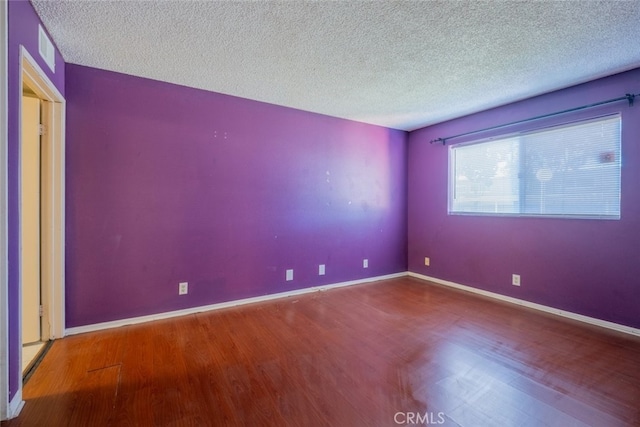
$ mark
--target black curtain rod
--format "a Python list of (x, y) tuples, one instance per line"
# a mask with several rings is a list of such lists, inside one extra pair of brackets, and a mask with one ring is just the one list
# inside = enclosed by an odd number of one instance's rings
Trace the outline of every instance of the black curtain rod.
[(477, 130), (464, 133), (444, 138), (437, 138), (430, 141), (431, 145), (435, 142), (441, 142), (444, 146), (448, 140), (493, 130), (541, 119), (590, 108), (611, 103), (627, 100), (630, 106), (633, 106), (635, 97), (640, 95), (640, 94), (626, 94), (625, 96), (595, 103), (569, 109), (521, 120)]

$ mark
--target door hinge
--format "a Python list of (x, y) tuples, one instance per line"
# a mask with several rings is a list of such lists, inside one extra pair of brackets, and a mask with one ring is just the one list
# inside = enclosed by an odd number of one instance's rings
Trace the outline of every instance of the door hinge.
[(43, 307), (41, 304), (39, 307), (39, 316), (42, 317), (43, 317), (44, 311)]
[(39, 130), (39, 135), (41, 136), (45, 135), (46, 131), (46, 129), (45, 125), (42, 124), (38, 124), (39, 127), (38, 132)]

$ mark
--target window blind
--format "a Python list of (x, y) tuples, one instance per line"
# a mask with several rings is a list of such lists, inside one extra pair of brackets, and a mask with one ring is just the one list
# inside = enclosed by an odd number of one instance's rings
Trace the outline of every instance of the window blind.
[(495, 139), (488, 141), (450, 146), (449, 213), (608, 218), (620, 219), (621, 143), (621, 115), (613, 115)]

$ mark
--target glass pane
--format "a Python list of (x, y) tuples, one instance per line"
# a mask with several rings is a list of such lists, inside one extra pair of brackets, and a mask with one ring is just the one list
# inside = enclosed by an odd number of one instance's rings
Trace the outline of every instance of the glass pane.
[(458, 212), (497, 213), (518, 213), (519, 197), (519, 182), (518, 178), (519, 166), (519, 138), (512, 138), (492, 142), (459, 147), (454, 149), (454, 193), (452, 202), (452, 210)]
[(524, 152), (524, 174), (523, 213), (539, 215), (576, 215), (593, 216), (604, 215), (619, 216), (620, 196), (620, 121), (617, 117), (527, 135), (522, 137), (522, 145)]

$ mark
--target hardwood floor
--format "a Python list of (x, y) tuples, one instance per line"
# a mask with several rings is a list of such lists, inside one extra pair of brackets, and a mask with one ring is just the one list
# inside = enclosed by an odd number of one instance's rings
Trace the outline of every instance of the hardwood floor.
[(408, 278), (401, 278), (256, 304), (64, 338), (55, 342), (22, 391), (26, 404), (18, 418), (1, 426), (216, 426), (229, 425), (264, 426), (386, 426), (403, 425), (494, 426), (640, 426), (640, 339)]

